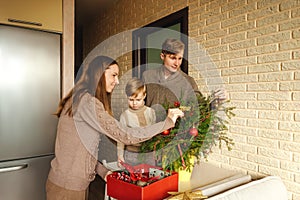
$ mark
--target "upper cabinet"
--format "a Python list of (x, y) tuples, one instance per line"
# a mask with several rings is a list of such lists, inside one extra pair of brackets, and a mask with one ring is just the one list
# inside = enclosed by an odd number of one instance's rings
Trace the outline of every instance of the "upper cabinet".
[(44, 30), (48, 31), (62, 33), (62, 11), (63, 13), (62, 6), (62, 0), (0, 0), (0, 23), (26, 27)]

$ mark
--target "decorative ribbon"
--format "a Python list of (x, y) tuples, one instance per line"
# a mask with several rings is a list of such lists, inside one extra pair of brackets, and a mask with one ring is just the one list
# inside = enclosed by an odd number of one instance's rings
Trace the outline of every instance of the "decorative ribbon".
[(180, 155), (182, 163), (183, 169), (187, 168), (186, 167), (185, 162), (183, 156), (183, 155), (180, 144), (176, 145), (178, 146), (178, 148)]
[(190, 189), (189, 191), (181, 192), (167, 192), (173, 196), (171, 197), (169, 197), (168, 200), (192, 200), (196, 199), (194, 200), (205, 199), (209, 197), (203, 195), (201, 190), (191, 191)]
[(158, 162), (157, 164), (158, 160), (158, 159), (156, 155), (156, 148), (157, 144), (161, 141), (159, 140), (155, 142), (153, 152), (153, 158), (154, 160), (156, 165), (158, 165)]

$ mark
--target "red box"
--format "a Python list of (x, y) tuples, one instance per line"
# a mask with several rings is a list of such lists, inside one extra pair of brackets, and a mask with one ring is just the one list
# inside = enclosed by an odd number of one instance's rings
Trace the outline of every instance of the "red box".
[[(142, 187), (114, 178), (111, 174), (107, 178), (107, 195), (113, 198), (120, 200), (161, 200), (169, 196), (168, 192), (178, 192), (178, 173), (174, 172), (169, 176), (152, 183), (147, 186)], [(149, 168), (155, 168), (160, 169), (160, 168), (144, 164), (134, 166), (139, 169), (144, 169), (146, 172), (149, 171)]]

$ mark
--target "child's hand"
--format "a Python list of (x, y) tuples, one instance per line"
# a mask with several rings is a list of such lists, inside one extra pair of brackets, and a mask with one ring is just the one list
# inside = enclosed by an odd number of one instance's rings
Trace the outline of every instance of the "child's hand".
[(182, 111), (178, 108), (171, 108), (173, 109), (169, 109), (168, 112), (168, 117), (171, 118), (174, 123), (175, 124), (178, 117), (183, 117), (184, 115), (183, 111)]

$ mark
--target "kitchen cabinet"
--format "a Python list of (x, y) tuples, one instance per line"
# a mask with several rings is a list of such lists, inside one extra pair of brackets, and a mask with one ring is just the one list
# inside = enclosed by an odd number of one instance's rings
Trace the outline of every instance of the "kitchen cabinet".
[(0, 0), (0, 23), (31, 28), (44, 30), (48, 31), (62, 33), (62, 13), (63, 12), (62, 7), (63, 0)]

